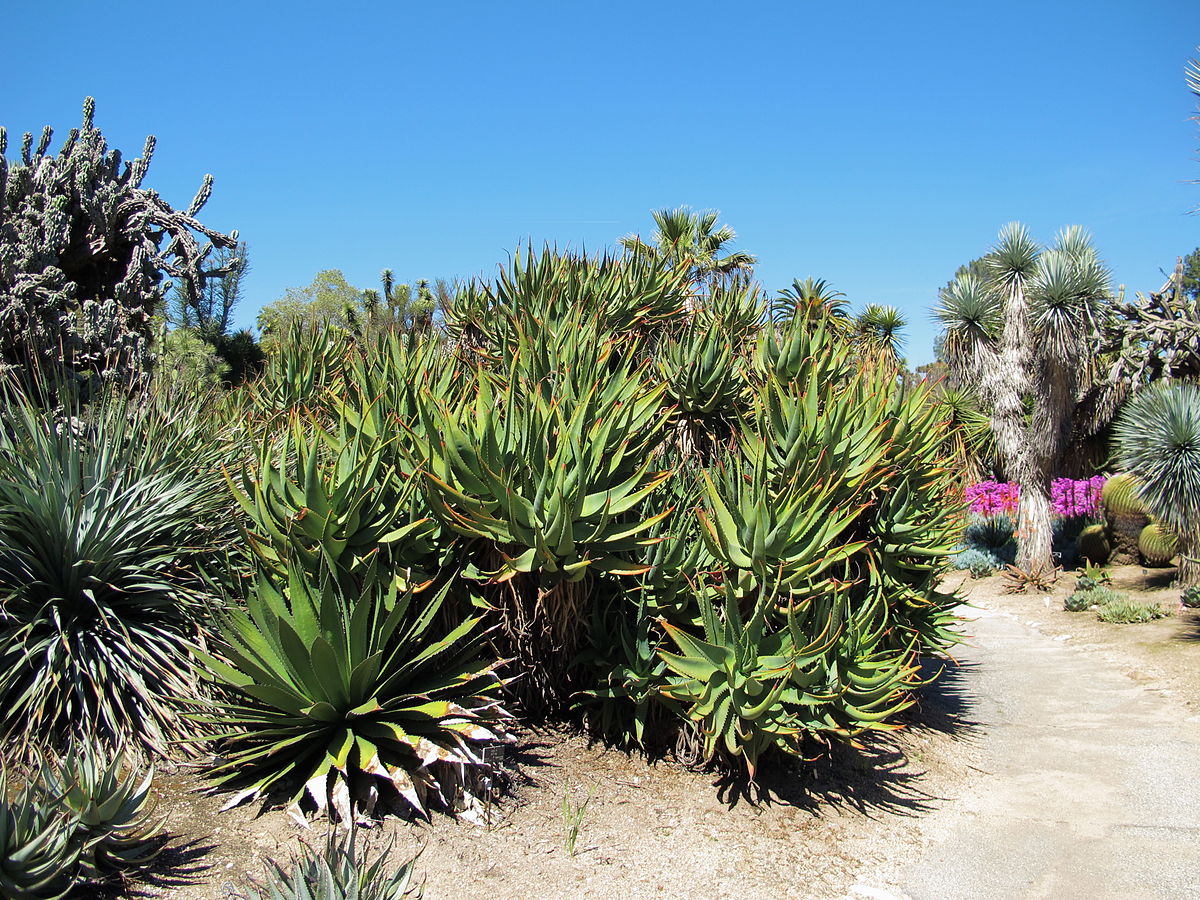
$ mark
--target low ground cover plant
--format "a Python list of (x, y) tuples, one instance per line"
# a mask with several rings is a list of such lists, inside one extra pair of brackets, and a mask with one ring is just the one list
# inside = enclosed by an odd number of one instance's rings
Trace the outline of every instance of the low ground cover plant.
[(1098, 607), (1097, 614), (1101, 621), (1114, 624), (1129, 624), (1147, 622), (1152, 620), (1169, 616), (1170, 611), (1157, 602), (1139, 601), (1123, 596), (1108, 600)]

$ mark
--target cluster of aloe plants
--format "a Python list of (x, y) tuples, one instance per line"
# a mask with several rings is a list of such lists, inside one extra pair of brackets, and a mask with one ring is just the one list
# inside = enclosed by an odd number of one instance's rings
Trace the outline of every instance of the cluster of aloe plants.
[(493, 746), (510, 740), (513, 718), (579, 718), (614, 744), (692, 748), (700, 760), (756, 771), (765, 753), (807, 754), (806, 744), (891, 727), (910, 700), (920, 656), (950, 645), (953, 600), (936, 587), (961, 530), (946, 455), (956, 428), (926, 390), (905, 388), (886, 358), (863, 351), (829, 305), (769, 300), (740, 278), (693, 280), (686, 269), (647, 255), (592, 258), (531, 249), (517, 254), (496, 280), (463, 287), (438, 328), (347, 333), (297, 328), (279, 344), (260, 379), (216, 398), (134, 391), (72, 407), (58, 394), (8, 403), (0, 443), (0, 695), (6, 748), (92, 737), (148, 755), (168, 755), (173, 741), (206, 742), (215, 755), (210, 774), (232, 804), (259, 796), (349, 821), (389, 809), (471, 811), (494, 783)]

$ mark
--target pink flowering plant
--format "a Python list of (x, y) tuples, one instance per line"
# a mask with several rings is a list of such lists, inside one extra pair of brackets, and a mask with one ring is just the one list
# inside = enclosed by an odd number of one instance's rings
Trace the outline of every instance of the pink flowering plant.
[(1053, 480), (1051, 496), (1053, 509), (1056, 514), (1064, 518), (1087, 517), (1097, 517), (1100, 511), (1100, 498), (1106, 479), (1102, 474), (1086, 479), (1077, 479), (1061, 478)]
[(1016, 513), (1019, 504), (1020, 486), (1014, 482), (983, 481), (970, 485), (966, 489), (966, 500), (972, 513), (984, 516)]

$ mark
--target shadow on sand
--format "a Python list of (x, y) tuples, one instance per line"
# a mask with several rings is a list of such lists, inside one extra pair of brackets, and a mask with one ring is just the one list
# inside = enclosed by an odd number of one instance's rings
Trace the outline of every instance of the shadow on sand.
[(917, 692), (914, 705), (896, 720), (903, 730), (860, 736), (855, 743), (835, 742), (809, 762), (765, 765), (753, 783), (742, 772), (725, 775), (717, 783), (723, 801), (732, 807), (742, 802), (758, 805), (787, 804), (819, 814), (825, 808), (850, 808), (871, 817), (880, 813), (914, 816), (931, 809), (941, 799), (922, 788), (924, 776), (919, 758), (913, 758), (913, 735), (936, 734), (956, 740), (972, 740), (979, 724), (970, 716), (974, 701), (969, 682), (977, 664), (944, 660), (927, 660), (922, 667), (922, 677), (930, 682)]

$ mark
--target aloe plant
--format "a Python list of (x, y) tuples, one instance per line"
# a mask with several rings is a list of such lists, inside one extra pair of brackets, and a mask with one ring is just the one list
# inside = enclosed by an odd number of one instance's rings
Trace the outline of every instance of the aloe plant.
[(154, 774), (152, 769), (140, 780), (134, 778), (128, 761), (118, 755), (110, 759), (91, 748), (72, 748), (61, 759), (43, 765), (38, 774), (38, 790), (43, 797), (66, 812), (72, 831), (72, 843), (76, 851), (79, 866), (74, 878), (87, 882), (98, 882), (115, 875), (144, 868), (155, 859), (164, 844), (160, 836), (163, 820), (153, 821), (149, 808), (149, 796)]
[[(230, 479), (231, 489), (249, 519), (250, 535), (257, 557), (280, 573), (290, 564), (299, 564), (314, 576), (327, 568), (349, 574), (359, 573), (382, 551), (394, 568), (411, 572), (411, 566), (434, 551), (428, 517), (417, 516), (414, 502), (418, 493), (411, 476), (398, 472), (389, 449), (390, 439), (345, 426), (328, 430), (293, 411), (288, 427), (277, 435), (264, 438), (257, 461), (243, 470), (239, 485)], [(415, 583), (426, 580), (419, 572)]]
[(347, 837), (341, 838), (335, 830), (330, 830), (322, 847), (315, 849), (308, 845), (285, 866), (274, 860), (267, 860), (265, 881), (253, 881), (245, 900), (401, 900), (408, 898), (419, 900), (423, 893), (422, 886), (413, 883), (415, 858), (407, 860), (393, 870), (388, 858), (393, 847), (387, 846), (370, 863), (357, 847), (357, 828), (351, 828)]
[(421, 814), (432, 800), (450, 809), (471, 799), (466, 770), (488, 771), (480, 750), (487, 744), (506, 739), (508, 714), (500, 704), (498, 662), (484, 662), (479, 617), (467, 618), (446, 631), (438, 626), (450, 584), (435, 592), (397, 591), (397, 579), (368, 568), (357, 590), (332, 577), (315, 578), (298, 566), (289, 566), (287, 579), (261, 572), (243, 610), (230, 610), (223, 619), (224, 658), (209, 657), (209, 665), (228, 697), (207, 720), (219, 727), (224, 753), (212, 773), (218, 785), (239, 789), (227, 805), (286, 788), (296, 809), (306, 797), (321, 812), (332, 810), (346, 822), (356, 806), (369, 814), (381, 789), (390, 789)]
[(52, 804), (47, 804), (28, 784), (12, 798), (6, 770), (0, 770), (0, 895), (13, 898), (30, 898), (34, 900), (52, 900), (66, 896), (75, 884), (73, 874), (80, 849), (73, 839), (73, 828), (67, 815)]

